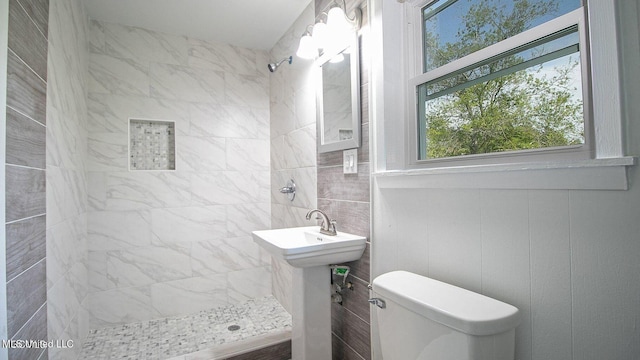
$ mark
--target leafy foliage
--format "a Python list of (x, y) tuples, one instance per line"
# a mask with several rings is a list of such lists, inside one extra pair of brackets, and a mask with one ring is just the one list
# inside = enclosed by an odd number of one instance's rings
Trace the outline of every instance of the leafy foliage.
[[(488, 76), (490, 80), (468, 86), (463, 85), (456, 91), (429, 101), (425, 104), (426, 130), (426, 158), (435, 158), (581, 144), (583, 140), (583, 110), (581, 98), (574, 95), (579, 90), (574, 88), (572, 74), (579, 69), (579, 62), (571, 57), (565, 57), (566, 64), (549, 69), (540, 65), (516, 72), (505, 70), (525, 61), (521, 56), (511, 55), (428, 85), (430, 94)], [(436, 32), (428, 32), (425, 39), (432, 64), (435, 68), (519, 33), (530, 27), (529, 21), (552, 13), (558, 8), (554, 0), (516, 0), (509, 9), (495, 0), (473, 1), (469, 11), (462, 17), (463, 25), (459, 28), (455, 41), (440, 44)], [(490, 76), (500, 71), (506, 72), (501, 76)]]

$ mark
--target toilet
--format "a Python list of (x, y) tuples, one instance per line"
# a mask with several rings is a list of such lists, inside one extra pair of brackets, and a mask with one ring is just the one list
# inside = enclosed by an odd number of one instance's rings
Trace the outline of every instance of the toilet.
[(382, 360), (514, 360), (515, 330), (520, 321), (518, 308), (483, 295), (426, 277), (405, 271), (394, 271), (377, 276), (372, 283), (373, 297), (370, 301), (377, 317), (377, 324)]

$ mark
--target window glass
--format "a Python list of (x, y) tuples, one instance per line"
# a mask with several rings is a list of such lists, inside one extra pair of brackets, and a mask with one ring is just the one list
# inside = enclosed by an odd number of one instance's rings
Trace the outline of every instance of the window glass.
[(580, 0), (437, 0), (422, 9), (423, 23), (424, 73), (522, 32), (581, 7)]
[(575, 26), (558, 33), (550, 35), (519, 48), (513, 49), (466, 68), (418, 86), (419, 160), (425, 159), (585, 144), (579, 37)]

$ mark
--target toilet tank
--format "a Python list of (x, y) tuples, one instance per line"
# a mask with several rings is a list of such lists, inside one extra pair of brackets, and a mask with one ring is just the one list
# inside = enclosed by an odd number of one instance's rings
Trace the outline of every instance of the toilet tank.
[(511, 305), (458, 287), (406, 271), (394, 271), (378, 276), (372, 283), (373, 297), (380, 299), (374, 307), (376, 313), (381, 352), (384, 360), (514, 360), (515, 329), (519, 323), (518, 309)]

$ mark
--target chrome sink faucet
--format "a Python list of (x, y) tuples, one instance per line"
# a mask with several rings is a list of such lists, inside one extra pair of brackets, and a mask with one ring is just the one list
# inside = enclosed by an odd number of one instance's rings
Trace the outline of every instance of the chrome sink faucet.
[(335, 225), (337, 221), (333, 220), (330, 220), (326, 214), (322, 211), (318, 209), (314, 209), (309, 211), (306, 215), (306, 220), (311, 220), (311, 215), (314, 213), (318, 213), (322, 219), (323, 222), (320, 226), (320, 233), (331, 236), (336, 236), (337, 234)]

